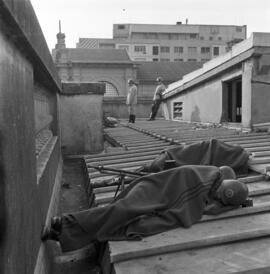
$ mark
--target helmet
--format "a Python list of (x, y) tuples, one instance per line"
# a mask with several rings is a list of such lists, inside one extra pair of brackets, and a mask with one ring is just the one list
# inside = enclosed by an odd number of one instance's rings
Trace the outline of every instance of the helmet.
[(246, 200), (248, 196), (248, 190), (247, 186), (243, 183), (237, 180), (233, 179), (225, 179), (227, 180), (223, 180), (220, 186), (217, 191), (217, 195), (220, 200), (226, 205), (239, 205), (243, 204)]
[(220, 169), (223, 179), (223, 180), (228, 179), (236, 179), (236, 175), (232, 168), (228, 166), (221, 166)]
[(129, 79), (128, 82), (128, 84), (133, 84), (135, 82), (131, 79)]
[(163, 78), (161, 77), (157, 77), (156, 81), (159, 82), (163, 82)]

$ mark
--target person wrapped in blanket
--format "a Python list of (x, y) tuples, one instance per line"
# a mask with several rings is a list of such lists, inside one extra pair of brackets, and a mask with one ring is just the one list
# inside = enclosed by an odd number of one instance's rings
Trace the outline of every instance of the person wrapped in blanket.
[[(200, 221), (204, 214), (217, 214), (240, 207), (245, 204), (248, 197), (248, 189), (245, 184), (236, 179), (236, 174), (232, 168), (228, 166), (223, 166), (219, 167), (211, 165), (184, 165), (144, 176), (134, 180), (122, 191), (112, 203), (102, 207), (96, 207), (86, 210), (53, 217), (49, 226), (44, 229), (42, 237), (42, 241), (51, 240), (59, 241), (63, 252), (75, 250), (83, 247), (93, 242), (104, 242), (110, 240), (135, 240), (147, 236), (163, 232), (173, 228), (182, 227), (187, 228)], [(240, 159), (234, 168), (241, 171), (247, 169), (248, 154), (243, 150), (239, 150), (234, 155), (236, 159)]]

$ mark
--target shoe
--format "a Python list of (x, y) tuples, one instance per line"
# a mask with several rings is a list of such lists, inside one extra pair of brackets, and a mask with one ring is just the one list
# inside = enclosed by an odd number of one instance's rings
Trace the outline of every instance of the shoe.
[(150, 118), (146, 121), (152, 121), (156, 119)]
[(44, 241), (50, 240), (59, 241), (59, 237), (61, 233), (62, 229), (62, 218), (57, 216), (51, 218), (51, 223), (49, 227), (45, 227), (43, 231), (41, 236), (41, 240)]

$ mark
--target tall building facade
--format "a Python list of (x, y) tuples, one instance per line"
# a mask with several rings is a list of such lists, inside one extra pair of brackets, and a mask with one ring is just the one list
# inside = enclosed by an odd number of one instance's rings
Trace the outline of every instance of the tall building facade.
[(178, 22), (174, 25), (144, 24), (113, 24), (113, 39), (85, 38), (80, 38), (76, 48), (107, 48), (126, 49), (132, 61), (195, 61), (206, 62), (213, 58), (225, 53), (230, 50), (232, 45), (246, 39), (246, 26), (226, 25), (202, 25), (184, 24)]

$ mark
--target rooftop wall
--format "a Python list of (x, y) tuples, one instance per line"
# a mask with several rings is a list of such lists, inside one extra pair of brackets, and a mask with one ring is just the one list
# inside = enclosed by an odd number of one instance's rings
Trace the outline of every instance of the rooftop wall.
[(1, 224), (3, 228), (1, 232), (2, 239), (0, 251), (0, 273), (8, 274), (19, 273), (25, 274), (34, 273), (52, 273), (49, 262), (50, 247), (40, 243), (40, 234), (43, 226), (53, 212), (56, 203), (51, 204), (51, 197), (55, 195), (60, 184), (61, 168), (57, 102), (60, 85), (47, 45), (32, 7), (29, 0), (0, 0), (0, 127), (1, 145), (0, 155), (2, 174), (1, 178), (0, 201)]

